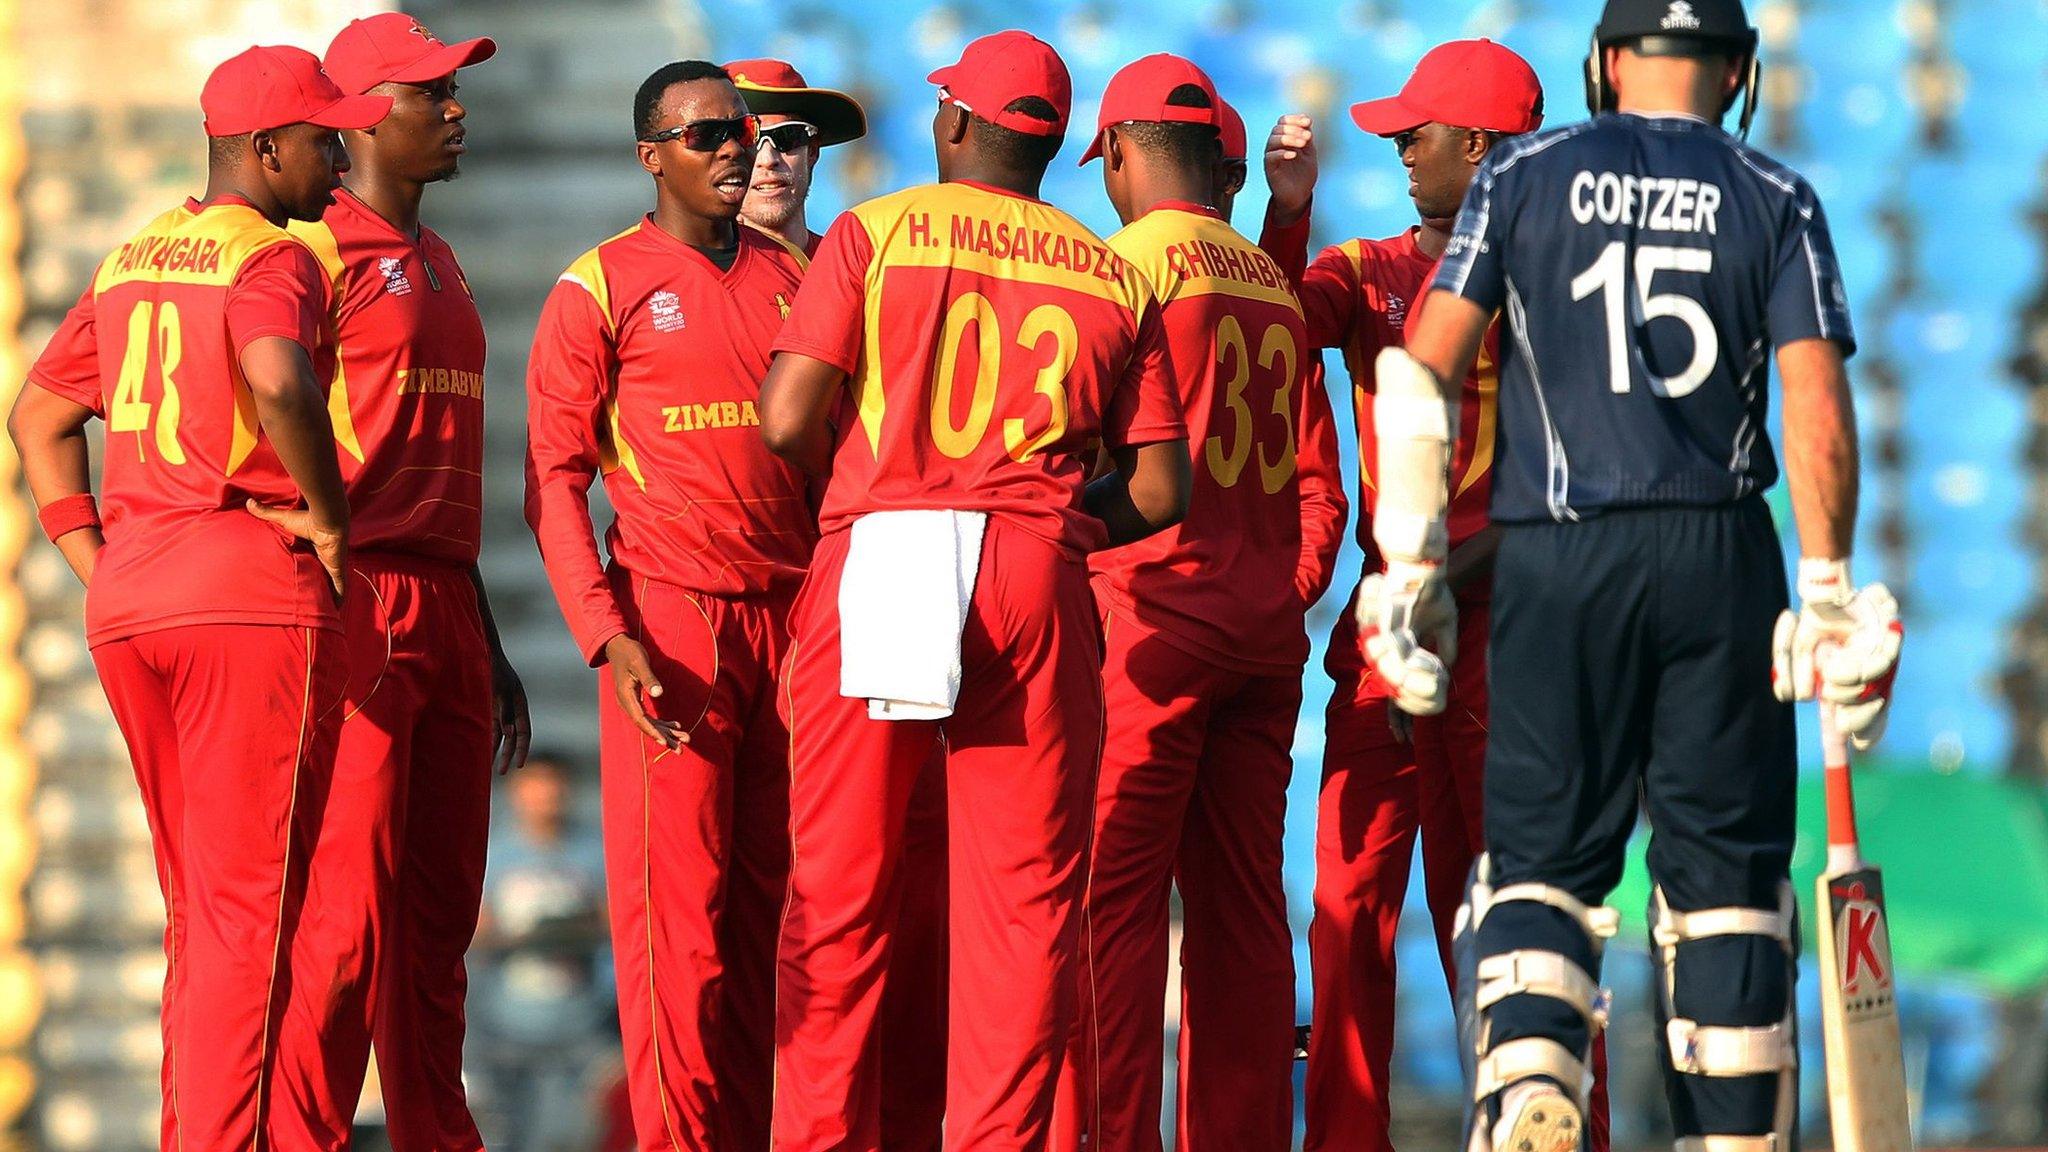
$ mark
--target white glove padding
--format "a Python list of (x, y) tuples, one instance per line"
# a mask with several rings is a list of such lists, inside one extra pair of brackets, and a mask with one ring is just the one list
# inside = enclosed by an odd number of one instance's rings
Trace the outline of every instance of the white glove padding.
[(1799, 571), (1800, 609), (1781, 613), (1774, 630), (1772, 681), (1777, 698), (1786, 702), (1819, 698), (1835, 706), (1837, 725), (1857, 751), (1869, 750), (1882, 735), (1903, 638), (1896, 600), (1881, 583), (1858, 589), (1849, 581), (1847, 561), (1802, 559)]
[(1397, 706), (1411, 715), (1436, 715), (1446, 708), (1450, 687), (1449, 667), (1456, 657), (1456, 609), (1438, 565), (1391, 561), (1387, 573), (1371, 575), (1362, 583), (1355, 610), (1366, 654), (1375, 672), (1391, 686)]

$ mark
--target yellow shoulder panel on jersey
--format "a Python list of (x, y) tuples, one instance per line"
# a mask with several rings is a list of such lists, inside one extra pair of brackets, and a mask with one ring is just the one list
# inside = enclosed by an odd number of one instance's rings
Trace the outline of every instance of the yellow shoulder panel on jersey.
[(801, 247), (791, 243), (779, 234), (743, 221), (743, 225), (754, 232), (776, 243), (797, 261), (800, 270), (807, 270), (810, 260)]
[(1342, 242), (1337, 248), (1349, 261), (1354, 283), (1363, 283), (1365, 270), (1364, 246), (1366, 242), (1361, 238), (1353, 238)]
[(338, 249), (338, 243), (330, 227), (323, 221), (291, 221), (287, 227), (288, 232), (312, 251), (327, 274), (337, 308), (344, 291), (347, 269)]
[(560, 275), (559, 280), (576, 284), (587, 292), (596, 303), (608, 333), (613, 332), (615, 322), (612, 316), (608, 282), (602, 262), (601, 253), (604, 246), (629, 236), (639, 228), (637, 224), (608, 238), (579, 257)]
[(336, 318), (337, 351), (334, 374), (328, 393), (328, 408), (336, 444), (360, 462), (366, 458), (353, 422), (346, 372), (346, 341), (339, 327), (340, 308), (345, 296), (347, 268), (338, 250), (338, 243), (330, 227), (323, 221), (293, 221), (288, 226), (289, 233), (311, 250), (328, 276), (330, 288), (330, 316)]
[[(608, 279), (602, 260), (602, 248), (627, 237), (639, 230), (637, 224), (612, 236), (586, 252), (570, 265), (558, 279), (576, 284), (590, 294), (597, 307), (608, 334), (615, 334), (615, 321), (612, 314)], [(600, 469), (607, 474), (622, 466), (643, 490), (646, 482), (635, 452), (623, 436), (616, 400), (612, 398), (604, 404), (605, 432), (599, 443)]]
[(1134, 314), (1141, 310), (1151, 289), (1141, 276), (1129, 275), (1129, 265), (1077, 219), (1057, 208), (1041, 202), (989, 192), (960, 183), (920, 186), (870, 201), (852, 210), (869, 235), (875, 252), (868, 276), (871, 288), (887, 267), (955, 267), (995, 278), (1065, 289), (1116, 302)]
[(1111, 237), (1110, 245), (1148, 276), (1162, 304), (1184, 297), (1218, 294), (1275, 304), (1299, 312), (1299, 301), (1278, 264), (1221, 219), (1186, 211), (1163, 209), (1149, 212)]
[(253, 209), (237, 203), (213, 205), (196, 214), (181, 207), (162, 214), (103, 262), (94, 286), (96, 293), (130, 282), (227, 286), (251, 256), (275, 244), (293, 241), (289, 233), (272, 224)]
[(1167, 250), (1174, 238), (1167, 223), (1159, 219), (1162, 214), (1154, 212), (1140, 218), (1107, 237), (1105, 243), (1143, 276), (1160, 303), (1164, 304), (1172, 298), (1171, 278), (1167, 274)]

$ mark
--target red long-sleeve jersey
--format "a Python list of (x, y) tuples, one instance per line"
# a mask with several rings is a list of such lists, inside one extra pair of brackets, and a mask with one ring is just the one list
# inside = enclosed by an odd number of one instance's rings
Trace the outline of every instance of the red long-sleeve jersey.
[(771, 350), (806, 266), (802, 253), (762, 231), (740, 227), (738, 255), (728, 271), (644, 218), (638, 225), (592, 248), (565, 271), (543, 309), (530, 359), (526, 513), (558, 601), (585, 659), (595, 663), (608, 639), (627, 630), (597, 552), (587, 493), (600, 473), (616, 515), (605, 537), (612, 562), (639, 576), (706, 594), (740, 597), (780, 591), (801, 580), (817, 536), (804, 476), (765, 449), (756, 404)]

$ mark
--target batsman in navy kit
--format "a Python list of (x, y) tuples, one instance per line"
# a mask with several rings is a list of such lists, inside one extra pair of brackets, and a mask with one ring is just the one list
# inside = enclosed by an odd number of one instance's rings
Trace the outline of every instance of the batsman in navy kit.
[[(1493, 519), (1503, 526), (1495, 578), (1485, 822), (1487, 844), (1459, 918), (1461, 1029), (1474, 1103), (1466, 1152), (1568, 1152), (1582, 1143), (1588, 1048), (1607, 1017), (1599, 959), (1619, 917), (1602, 903), (1617, 883), (1640, 805), (1651, 823), (1652, 927), (1666, 1083), (1680, 1152), (1788, 1152), (1793, 1146), (1797, 1051), (1793, 1033), (1794, 910), (1788, 876), (1795, 808), (1794, 699), (1826, 698), (1859, 748), (1878, 738), (1901, 642), (1895, 602), (1880, 584), (1857, 589), (1849, 574), (1857, 491), (1857, 444), (1845, 363), (1855, 343), (1824, 213), (1806, 181), (1718, 127), (1739, 100), (1744, 134), (1756, 103), (1756, 37), (1738, 0), (1608, 0), (1586, 65), (1591, 121), (1497, 144), (1476, 174), (1416, 332), (1378, 360), (1379, 507), (1373, 530), (1388, 569), (1359, 600), (1369, 656), (1410, 713), (1442, 708), (1456, 622), (1443, 579), (1447, 474), (1460, 407), (1442, 382), (1463, 380), (1491, 317), (1505, 312)], [(1766, 430), (1771, 360), (1781, 376), (1785, 463), (1799, 535), (1798, 608), (1789, 610), (1783, 560), (1763, 495), (1781, 470)]]

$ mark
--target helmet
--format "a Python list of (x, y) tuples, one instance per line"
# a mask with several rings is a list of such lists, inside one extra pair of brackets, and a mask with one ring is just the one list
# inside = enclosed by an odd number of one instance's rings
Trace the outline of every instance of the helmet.
[(1738, 130), (1746, 138), (1756, 110), (1759, 92), (1758, 33), (1749, 23), (1741, 0), (1607, 0), (1584, 66), (1588, 109), (1595, 114), (1615, 110), (1616, 96), (1604, 72), (1603, 49), (1625, 43), (1646, 55), (1683, 56), (1726, 55), (1738, 60), (1746, 76), (1737, 90), (1742, 102)]

